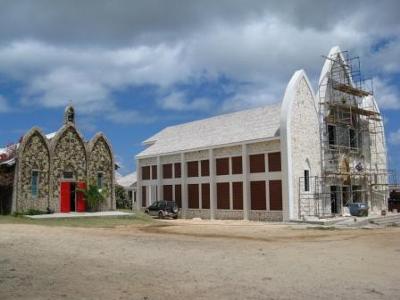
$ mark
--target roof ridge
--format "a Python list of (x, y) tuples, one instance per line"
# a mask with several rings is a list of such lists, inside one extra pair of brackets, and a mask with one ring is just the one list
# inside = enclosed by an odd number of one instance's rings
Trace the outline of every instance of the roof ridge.
[(209, 120), (221, 118), (243, 113), (246, 112), (273, 107), (276, 106), (281, 106), (282, 102), (276, 102), (271, 104), (255, 107), (237, 111), (226, 113), (221, 114), (205, 118), (191, 121), (188, 122), (175, 125), (168, 126), (159, 132), (157, 134), (167, 129), (172, 128), (182, 127), (186, 125), (192, 124), (198, 122), (209, 121)]

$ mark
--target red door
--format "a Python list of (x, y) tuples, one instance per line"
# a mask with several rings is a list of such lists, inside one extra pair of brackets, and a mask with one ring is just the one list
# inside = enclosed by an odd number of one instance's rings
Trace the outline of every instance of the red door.
[(84, 196), (82, 192), (77, 190), (84, 189), (86, 189), (86, 183), (84, 182), (77, 182), (76, 189), (77, 187), (76, 198), (76, 211), (79, 212), (84, 212), (85, 210), (85, 201)]
[(70, 195), (71, 191), (70, 186), (70, 182), (61, 182), (61, 189), (60, 202), (61, 200), (60, 210), (61, 212), (66, 213), (70, 212)]

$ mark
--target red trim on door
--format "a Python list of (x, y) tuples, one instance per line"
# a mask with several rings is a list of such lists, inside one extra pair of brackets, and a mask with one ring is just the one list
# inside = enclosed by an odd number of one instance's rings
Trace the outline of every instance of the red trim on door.
[(70, 186), (70, 182), (61, 182), (60, 188), (61, 192), (60, 197), (60, 212), (65, 213), (69, 213), (70, 211), (70, 192), (71, 190)]
[(76, 197), (76, 211), (79, 212), (84, 212), (85, 210), (85, 201), (83, 192), (79, 191), (78, 190), (79, 189), (86, 189), (86, 183), (84, 182), (77, 182), (76, 187), (77, 188)]

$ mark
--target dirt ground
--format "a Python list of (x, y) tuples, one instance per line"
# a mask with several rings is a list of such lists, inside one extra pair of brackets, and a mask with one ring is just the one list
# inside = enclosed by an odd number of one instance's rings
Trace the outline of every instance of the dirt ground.
[(400, 299), (400, 228), (336, 230), (308, 229), (303, 226), (229, 223), (217, 224), (188, 221), (163, 221), (159, 223), (142, 225), (126, 225), (113, 228), (91, 228), (55, 227), (21, 224), (0, 224), (0, 299)]

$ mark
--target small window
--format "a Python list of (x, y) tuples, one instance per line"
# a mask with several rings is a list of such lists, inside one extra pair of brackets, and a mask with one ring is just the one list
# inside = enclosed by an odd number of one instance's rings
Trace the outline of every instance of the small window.
[(309, 170), (304, 170), (304, 191), (308, 192), (309, 190), (310, 192), (310, 185)]
[(256, 155), (250, 155), (250, 173), (258, 173), (265, 172), (265, 155), (263, 154), (258, 154)]
[(73, 172), (71, 171), (66, 171), (64, 172), (63, 173), (63, 178), (66, 179), (73, 179), (74, 175), (73, 177)]
[(209, 176), (209, 160), (201, 160), (201, 174), (202, 178), (204, 176)]
[(328, 133), (329, 145), (335, 145), (336, 143), (336, 133), (335, 126), (331, 125), (328, 125)]
[(103, 188), (103, 173), (99, 172), (97, 175), (97, 187), (99, 188)]
[(350, 147), (353, 148), (357, 148), (357, 138), (355, 130), (353, 128), (349, 128), (349, 133), (350, 143)]
[(142, 167), (142, 180), (149, 180), (150, 178), (150, 166), (146, 166)]
[(216, 175), (229, 175), (229, 158), (219, 158), (217, 159), (216, 160)]
[(152, 173), (151, 174), (152, 176), (150, 177), (154, 180), (157, 179), (157, 174), (158, 176), (157, 171), (157, 165), (152, 165), (154, 166), (151, 166)]
[(33, 198), (36, 198), (38, 196), (39, 180), (39, 172), (37, 171), (32, 171), (31, 186), (31, 193)]
[(189, 161), (191, 162), (187, 162), (187, 176), (190, 177), (198, 177), (199, 175), (198, 165), (198, 161)]

